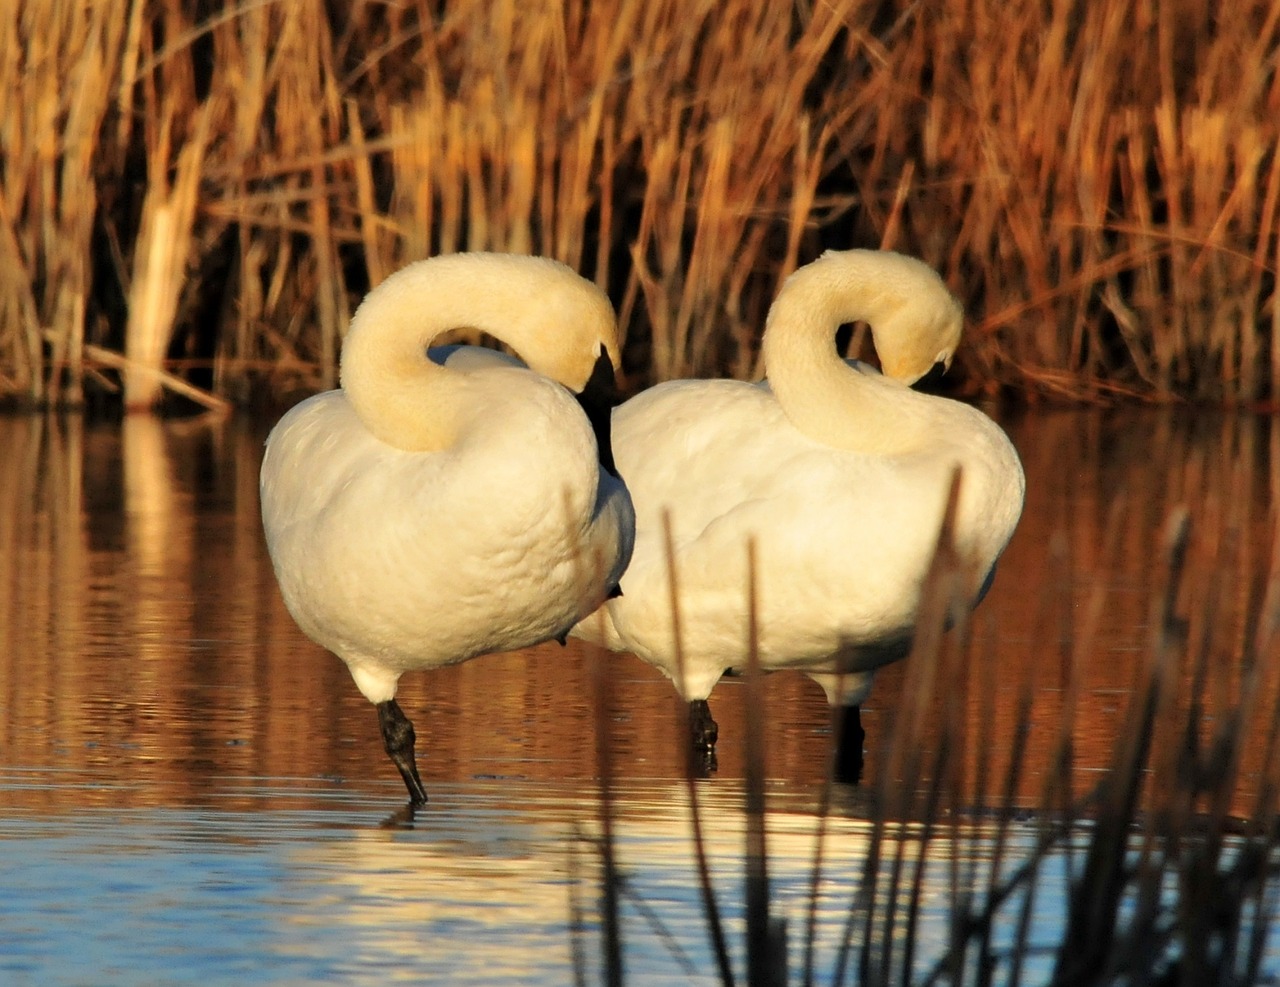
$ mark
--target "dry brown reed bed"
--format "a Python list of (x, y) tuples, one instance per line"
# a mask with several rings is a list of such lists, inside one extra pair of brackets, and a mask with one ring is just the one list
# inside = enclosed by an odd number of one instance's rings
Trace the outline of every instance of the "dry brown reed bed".
[[(946, 616), (970, 582), (944, 531), (928, 586), (903, 697), (884, 737), (868, 736), (877, 765), (866, 797), (850, 804), (870, 822), (868, 842), (855, 863), (827, 860), (825, 832), (842, 801), (827, 787), (817, 806), (807, 922), (788, 926), (769, 885), (771, 823), (764, 772), (768, 711), (748, 696), (751, 761), (741, 805), (740, 884), (716, 891), (705, 867), (706, 825), (698, 814), (699, 787), (689, 782), (690, 833), (699, 866), (688, 877), (702, 888), (711, 969), (697, 971), (707, 982), (873, 984), (1072, 984), (1233, 985), (1275, 982), (1274, 926), (1280, 893), (1280, 539), (1272, 531), (1270, 563), (1256, 564), (1243, 489), (1239, 500), (1210, 506), (1197, 533), (1184, 510), (1169, 514), (1150, 611), (1148, 642), (1110, 765), (1100, 774), (1081, 778), (1073, 754), (1083, 659), (1092, 652), (1104, 594), (1101, 578), (1083, 616), (1074, 612), (1072, 563), (1057, 551), (1053, 589), (1042, 594), (1037, 631), (1026, 644), (1052, 676), (1060, 655), (1069, 667), (1057, 716), (1033, 707), (1034, 684), (1026, 681), (1013, 729), (996, 728), (993, 705), (1001, 671), (991, 659), (993, 629), (980, 618), (946, 630)], [(660, 926), (653, 916), (662, 906), (636, 898), (625, 848), (613, 844), (608, 697), (605, 685), (597, 721), (602, 787), (598, 885), (605, 980), (625, 983), (624, 940)], [(835, 948), (814, 949), (818, 897), (845, 903), (844, 930)], [(1118, 565), (1123, 519), (1117, 509), (1098, 549), (1103, 565)], [(1027, 737), (1045, 728), (1058, 736), (1048, 764), (1029, 764)], [(583, 895), (577, 891), (578, 983), (585, 983)], [(1029, 774), (1044, 778), (1041, 794), (1030, 803), (1018, 797)], [(947, 932), (942, 944), (925, 910), (941, 908)], [(740, 916), (741, 939), (725, 934), (726, 911)], [(645, 922), (626, 922), (623, 895)], [(759, 672), (748, 670), (748, 690)]]
[(1280, 207), (1280, 0), (1053, 3), (952, 0), (938, 4), (836, 0), (823, 4), (637, 0), (555, 4), (406, 0), (327, 5), (320, 0), (240, 0), (225, 7), (182, 0), (83, 5), (66, 0), (17, 0), (0, 11), (0, 134), (0, 395), (28, 404), (69, 403), (122, 386), (126, 403), (145, 407), (179, 377), (198, 383), (207, 404), (244, 400), (262, 383), (275, 396), (332, 385), (338, 342), (355, 299), (397, 265), (430, 253), (468, 249), (532, 251), (561, 258), (610, 289), (630, 336), (626, 360), (637, 384), (678, 375), (751, 375), (764, 313), (781, 278), (824, 246), (887, 245), (917, 253), (942, 269), (977, 324), (965, 356), (979, 388), (1085, 398), (1121, 393), (1250, 402), (1273, 397), (1280, 372), (1280, 306), (1275, 301)]

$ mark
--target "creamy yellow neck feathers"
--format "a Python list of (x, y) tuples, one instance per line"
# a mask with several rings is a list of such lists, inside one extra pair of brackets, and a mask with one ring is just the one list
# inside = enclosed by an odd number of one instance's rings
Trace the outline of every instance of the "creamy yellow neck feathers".
[(456, 438), (460, 409), (466, 406), (466, 376), (430, 362), (425, 353), (432, 340), (448, 330), (464, 327), (479, 329), (510, 345), (531, 368), (577, 392), (583, 388), (603, 351), (617, 367), (619, 360), (616, 319), (608, 298), (596, 286), (554, 260), (518, 255), (476, 253), (441, 256), (413, 263), (393, 274), (369, 293), (355, 313), (341, 351), (341, 385), (359, 417), (377, 438), (401, 449), (423, 451), (447, 448)]
[[(927, 399), (908, 391), (907, 386), (928, 372), (938, 362), (949, 365), (962, 331), (962, 308), (934, 270), (918, 260), (888, 251), (853, 250), (828, 253), (788, 277), (769, 313), (763, 344), (766, 376), (790, 421), (807, 436), (830, 446), (879, 453), (904, 451), (914, 445), (927, 425)], [(835, 350), (834, 337), (838, 325), (855, 321), (868, 323), (886, 378), (879, 378), (850, 369)]]

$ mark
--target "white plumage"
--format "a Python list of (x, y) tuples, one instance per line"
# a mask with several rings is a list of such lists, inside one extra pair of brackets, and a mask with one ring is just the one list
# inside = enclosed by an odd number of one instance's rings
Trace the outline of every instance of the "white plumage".
[[(613, 591), (630, 555), (634, 530), (630, 499), (611, 467), (607, 402), (598, 392), (612, 392), (618, 355), (615, 315), (606, 295), (564, 266), (546, 259), (494, 254), (460, 254), (420, 261), (401, 270), (372, 290), (355, 314), (342, 351), (342, 388), (311, 397), (288, 412), (269, 436), (261, 473), (262, 512), (268, 546), (287, 608), (307, 635), (345, 660), (360, 691), (377, 706), (385, 744), (416, 804), (426, 798), (414, 761), (412, 726), (394, 701), (398, 679), (405, 671), (432, 668), (560, 637)], [(464, 326), (479, 328), (512, 346), (529, 365), (473, 347), (426, 349), (440, 332)]]
[[(949, 365), (961, 332), (962, 310), (935, 272), (917, 260), (885, 251), (828, 252), (788, 278), (769, 314), (763, 343), (767, 382), (682, 380), (661, 384), (631, 399), (613, 413), (613, 443), (617, 464), (635, 504), (637, 536), (632, 562), (622, 579), (622, 594), (575, 628), (574, 635), (636, 654), (664, 672), (691, 705), (695, 744), (712, 752), (717, 731), (705, 701), (724, 671), (745, 665), (747, 642), (747, 542), (756, 543), (758, 654), (763, 669), (799, 668), (821, 682), (831, 702), (848, 706), (860, 760), (861, 732), (856, 715), (876, 668), (907, 654), (926, 572), (936, 544), (953, 469), (963, 469), (955, 532), (957, 547), (976, 569), (973, 602), (1016, 527), (1023, 503), (1024, 476), (1017, 454), (1003, 431), (981, 412), (960, 402), (919, 393), (907, 385)], [(868, 322), (885, 374), (839, 357), (833, 339), (840, 323)], [(670, 511), (682, 627), (683, 669), (677, 667), (662, 516)]]

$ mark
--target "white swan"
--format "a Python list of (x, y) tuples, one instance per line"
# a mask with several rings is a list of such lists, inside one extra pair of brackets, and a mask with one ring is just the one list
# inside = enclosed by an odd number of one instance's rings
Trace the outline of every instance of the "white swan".
[[(705, 700), (722, 674), (746, 662), (747, 541), (757, 544), (758, 655), (763, 669), (799, 668), (820, 682), (831, 703), (847, 707), (843, 775), (860, 771), (862, 735), (858, 714), (876, 668), (907, 654), (924, 578), (934, 549), (954, 467), (963, 467), (955, 534), (959, 551), (976, 566), (975, 605), (1018, 520), (1024, 497), (1024, 474), (1014, 447), (999, 427), (972, 406), (911, 390), (908, 384), (948, 368), (962, 331), (962, 309), (931, 267), (890, 251), (827, 252), (788, 278), (770, 311), (762, 345), (768, 381), (686, 380), (658, 384), (613, 412), (613, 450), (636, 507), (637, 538), (632, 561), (622, 580), (622, 594), (575, 628), (574, 635), (638, 655), (668, 675), (690, 707), (694, 743), (713, 765), (716, 729)], [(885, 375), (838, 356), (833, 338), (840, 323), (868, 322)], [(662, 517), (669, 509), (682, 623), (683, 669), (677, 667)]]
[[(308, 398), (285, 415), (269, 436), (259, 482), (267, 543), (286, 606), (306, 635), (343, 658), (361, 692), (377, 706), (385, 746), (416, 805), (427, 799), (414, 759), (414, 728), (394, 700), (400, 674), (559, 638), (614, 591), (631, 552), (635, 524), (627, 492), (613, 471), (607, 431), (618, 351), (615, 314), (605, 294), (565, 266), (547, 259), (500, 254), (458, 254), (416, 262), (391, 275), (365, 298), (352, 319), (341, 353), (341, 388)], [(482, 329), (513, 347), (529, 366), (490, 350), (456, 346), (428, 352), (428, 344), (443, 331), (464, 326)]]

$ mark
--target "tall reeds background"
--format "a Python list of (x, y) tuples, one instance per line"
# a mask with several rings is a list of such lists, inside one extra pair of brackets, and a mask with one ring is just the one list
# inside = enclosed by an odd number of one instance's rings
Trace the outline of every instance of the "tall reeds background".
[(119, 391), (128, 406), (152, 407), (167, 387), (212, 406), (329, 387), (346, 318), (364, 291), (400, 264), (432, 253), (476, 249), (531, 251), (563, 259), (608, 289), (628, 334), (626, 362), (634, 386), (679, 375), (752, 375), (764, 314), (782, 277), (826, 247), (890, 245), (936, 264), (966, 304), (972, 324), (964, 354), (971, 388), (1093, 400), (1119, 394), (1250, 402), (1274, 398), (1280, 371), (1280, 307), (1276, 300), (1280, 206), (1280, 0), (1121, 2), (833, 0), (821, 4), (694, 0), (380, 2), (143, 0), (87, 5), (66, 0), (15, 0), (0, 12), (0, 397), (19, 404), (75, 403)]

